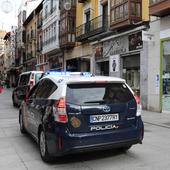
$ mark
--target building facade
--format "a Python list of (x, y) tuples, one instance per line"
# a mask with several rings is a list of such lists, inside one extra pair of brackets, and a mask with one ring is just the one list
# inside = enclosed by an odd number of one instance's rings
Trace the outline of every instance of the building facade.
[(26, 60), (25, 47), (24, 43), (26, 42), (26, 33), (24, 29), (23, 23), (25, 22), (26, 18), (26, 11), (22, 6), (19, 10), (18, 17), (18, 22), (16, 36), (16, 57), (15, 64), (16, 62), (16, 67), (19, 71), (18, 74), (21, 73), (21, 72), (26, 70), (26, 68), (24, 64), (24, 63)]
[(4, 72), (6, 68), (4, 66), (4, 36), (6, 35), (6, 31), (4, 30), (0, 30), (0, 78), (1, 80), (5, 80), (5, 72)]
[(24, 62), (25, 70), (27, 71), (36, 70), (37, 59), (36, 58), (37, 46), (36, 42), (37, 38), (36, 35), (37, 31), (36, 14), (35, 10), (33, 10), (29, 16), (27, 18), (23, 24), (23, 25), (25, 29), (26, 38), (25, 47), (25, 51), (26, 57)]
[(36, 9), (36, 18), (37, 26), (36, 41), (37, 47), (36, 52), (37, 50), (36, 55), (37, 61), (36, 70), (43, 71), (44, 71), (47, 64), (46, 61), (45, 62), (42, 54), (43, 44), (43, 36), (42, 25), (43, 17), (42, 19), (43, 13), (42, 15), (43, 11), (43, 3), (41, 2)]
[(101, 27), (103, 28), (103, 32), (95, 36), (90, 37), (93, 48), (94, 66), (94, 73), (97, 75), (106, 75), (120, 77), (124, 78), (134, 91), (141, 97), (141, 101), (143, 109), (146, 109), (147, 102), (146, 93), (146, 88), (143, 71), (145, 66), (144, 62), (146, 57), (147, 50), (142, 40), (142, 34), (143, 30), (147, 30), (149, 27), (149, 12), (148, 8), (149, 4), (149, 1), (145, 1), (137, 0), (139, 1), (127, 0), (128, 1), (103, 0), (101, 3)]
[[(89, 22), (98, 16), (98, 10), (99, 4), (100, 4), (98, 0), (90, 0), (88, 1), (72, 1), (71, 4), (71, 9), (68, 11), (61, 7), (60, 22), (63, 22), (62, 27), (64, 28), (60, 28), (60, 33), (62, 29), (63, 30), (67, 30), (62, 34), (59, 35), (61, 35), (60, 39), (60, 43), (63, 44), (62, 37), (63, 39), (65, 38), (66, 40), (66, 44), (65, 45), (61, 45), (64, 52), (64, 56), (65, 70), (74, 71), (89, 71), (93, 72), (93, 65), (92, 50), (92, 46), (90, 45), (90, 41), (88, 40), (88, 36), (86, 36), (87, 32), (89, 32)], [(65, 23), (70, 23), (64, 27), (64, 16), (67, 16), (68, 20), (69, 21)], [(62, 7), (63, 6), (65, 5), (61, 3)]]
[(12, 69), (14, 65), (14, 61), (11, 55), (12, 54), (11, 43), (11, 32), (7, 32), (4, 37), (5, 42), (4, 43), (4, 66), (5, 70), (4, 75), (5, 73), (5, 79), (7, 83), (9, 86), (10, 87), (11, 87), (14, 80), (14, 74), (11, 74), (11, 69)]
[(170, 47), (170, 20), (169, 16), (170, 14), (169, 10), (170, 6), (170, 1), (166, 0), (158, 0), (156, 1), (150, 0), (149, 12), (150, 14), (152, 19), (150, 23), (150, 28), (149, 32), (153, 35), (153, 42), (148, 43), (148, 48), (149, 58), (148, 63), (151, 67), (148, 67), (148, 108), (150, 110), (154, 110), (160, 112), (170, 112)]
[(59, 47), (59, 19), (60, 15), (59, 4), (59, 0), (44, 0), (43, 3), (43, 24), (42, 28), (43, 36), (43, 40), (42, 59), (43, 63), (46, 63), (45, 70), (50, 69), (55, 69), (60, 70), (63, 68), (63, 64), (62, 53)]

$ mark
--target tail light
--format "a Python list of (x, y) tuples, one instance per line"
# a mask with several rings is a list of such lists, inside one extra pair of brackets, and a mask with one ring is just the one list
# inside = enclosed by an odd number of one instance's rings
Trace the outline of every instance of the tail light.
[(54, 110), (52, 111), (54, 111), (55, 121), (63, 123), (67, 123), (68, 121), (67, 113), (66, 112), (66, 108), (65, 99), (63, 98), (61, 98), (55, 102), (54, 106)]
[(136, 116), (141, 116), (141, 112), (142, 108), (141, 110), (141, 104), (140, 97), (136, 95), (134, 97), (136, 101), (137, 107), (137, 111)]

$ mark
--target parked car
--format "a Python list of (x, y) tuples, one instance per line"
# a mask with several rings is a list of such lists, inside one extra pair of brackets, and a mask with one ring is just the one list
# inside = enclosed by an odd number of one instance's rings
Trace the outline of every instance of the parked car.
[(19, 78), (16, 86), (13, 91), (12, 96), (13, 105), (16, 106), (20, 106), (21, 103), (24, 99), (26, 94), (39, 80), (42, 75), (43, 72), (41, 71), (27, 71), (29, 72), (24, 72), (19, 75)]
[(31, 90), (26, 100), (22, 104), (19, 111), (19, 117), (20, 131), (23, 133), (28, 132), (36, 141), (39, 145), (40, 154), (42, 159), (48, 162), (54, 157), (72, 153), (115, 148), (120, 148), (127, 151), (133, 144), (142, 143), (144, 131), (144, 126), (141, 118), (141, 114), (140, 110), (137, 110), (137, 104), (132, 91), (123, 79), (111, 77), (99, 76), (94, 76), (80, 73), (79, 75), (74, 74), (66, 75), (56, 73), (58, 74), (49, 74), (43, 77)]

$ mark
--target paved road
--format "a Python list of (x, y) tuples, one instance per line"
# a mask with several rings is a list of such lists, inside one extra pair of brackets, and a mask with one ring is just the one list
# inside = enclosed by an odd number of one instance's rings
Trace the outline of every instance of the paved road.
[(51, 164), (47, 164), (42, 161), (40, 157), (38, 148), (35, 142), (28, 135), (24, 135), (20, 134), (18, 122), (18, 109), (13, 108), (11, 98), (11, 90), (5, 90), (5, 92), (0, 95), (0, 170), (128, 170), (170, 170), (170, 128), (162, 127), (146, 123), (145, 126), (145, 136), (144, 141), (142, 145), (137, 145), (133, 147), (127, 153), (123, 153), (115, 150), (90, 153), (76, 155), (72, 155), (64, 157)]

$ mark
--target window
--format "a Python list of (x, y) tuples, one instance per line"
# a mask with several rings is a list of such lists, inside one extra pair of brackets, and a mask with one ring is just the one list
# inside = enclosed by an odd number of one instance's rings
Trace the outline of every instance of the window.
[[(111, 12), (110, 10), (111, 16), (111, 23), (117, 22), (127, 19), (131, 19), (131, 17), (141, 17), (141, 2), (143, 1), (139, 0), (111, 0), (110, 4), (111, 6)], [(130, 15), (129, 13), (130, 11)]]
[(28, 84), (29, 83), (30, 75), (31, 74), (24, 74), (26, 75), (21, 75), (19, 83), (19, 86), (23, 86)]
[(48, 10), (48, 6), (46, 4), (45, 9), (45, 17), (44, 15), (45, 19), (47, 18)]
[(96, 84), (71, 84), (67, 86), (66, 100), (69, 104), (70, 103), (81, 105), (89, 105), (90, 103), (94, 105), (95, 104), (97, 105), (109, 103), (126, 103), (134, 99), (132, 94), (125, 84), (119, 83), (114, 83), (98, 84), (94, 83)]
[(57, 88), (57, 87), (51, 80), (47, 79), (43, 79), (39, 84), (36, 94), (36, 99), (47, 99)]
[(138, 3), (132, 2), (131, 5), (131, 15), (133, 16), (140, 17), (141, 15), (141, 8), (140, 3)]
[(114, 22), (122, 20), (128, 17), (128, 0), (111, 0), (111, 22)]

